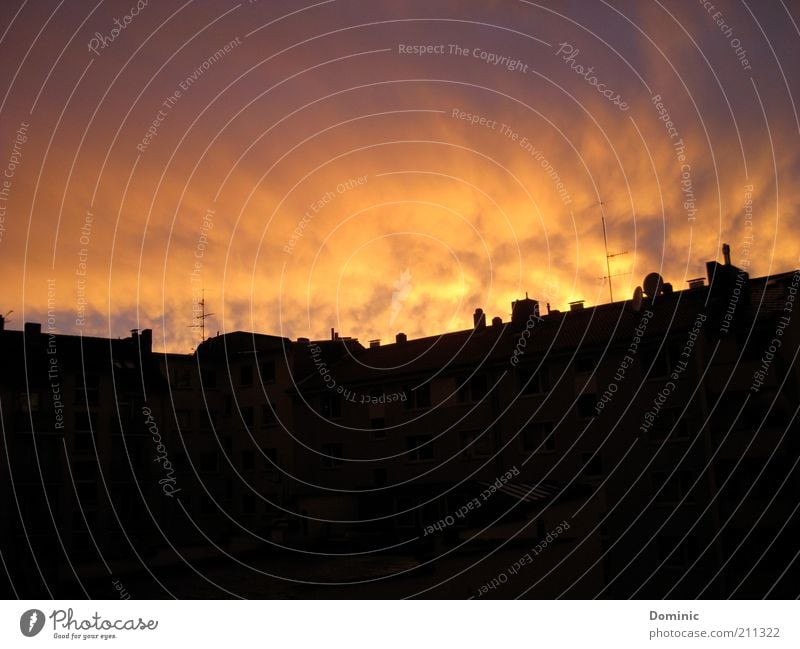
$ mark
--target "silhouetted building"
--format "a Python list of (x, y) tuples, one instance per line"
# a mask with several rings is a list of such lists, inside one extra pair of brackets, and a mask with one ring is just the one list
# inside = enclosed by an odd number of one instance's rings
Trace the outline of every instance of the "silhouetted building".
[[(727, 250), (725, 264), (707, 263), (708, 278), (676, 291), (656, 275), (629, 301), (540, 314), (538, 302), (527, 297), (513, 302), (511, 322), (491, 321), (478, 308), (472, 329), (414, 340), (398, 333), (395, 343), (362, 345), (333, 331), (330, 340), (314, 341), (236, 332), (207, 339), (194, 354), (152, 353), (149, 330), (121, 341), (42, 334), (35, 326), (0, 333), (4, 369), (0, 384), (4, 439), (10, 463), (3, 462), (4, 560), (31, 597), (45, 593), (44, 582), (79, 595), (81, 582), (145, 565), (155, 574), (170, 565), (185, 570), (185, 583), (202, 587), (200, 560), (220, 560), (230, 572), (243, 569), (234, 557), (279, 557), (287, 578), (323, 583), (302, 570), (311, 557), (349, 566), (346, 576), (329, 582), (363, 582), (355, 590), (296, 586), (298, 595), (478, 597), (751, 597), (795, 595), (798, 481), (798, 325), (793, 313), (800, 271), (755, 279), (731, 264)], [(261, 583), (254, 595), (282, 596), (283, 580)], [(62, 411), (56, 408), (50, 361), (57, 357)], [(368, 568), (353, 558), (371, 556)]]

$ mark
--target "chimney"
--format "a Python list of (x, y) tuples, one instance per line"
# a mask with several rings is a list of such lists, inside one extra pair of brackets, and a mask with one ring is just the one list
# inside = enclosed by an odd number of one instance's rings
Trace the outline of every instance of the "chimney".
[(731, 266), (730, 246), (726, 243), (723, 243), (722, 248), (723, 255), (724, 259), (725, 266)]
[(483, 329), (486, 325), (486, 318), (485, 314), (482, 309), (476, 308), (473, 316), (474, 326), (475, 329)]
[(578, 301), (569, 302), (570, 311), (579, 311), (584, 309), (584, 300), (576, 300)]
[(41, 334), (41, 324), (39, 323), (26, 322), (24, 325), (24, 334), (25, 338), (29, 337), (33, 337), (37, 336)]
[(0, 316), (0, 331), (4, 331), (5, 319), (5, 317), (1, 315)]
[(502, 326), (502, 320), (501, 318), (496, 316), (492, 320), (492, 325), (493, 327), (497, 327)]
[(706, 280), (702, 277), (694, 278), (686, 281), (689, 285), (689, 289), (694, 289), (703, 288)]
[(401, 332), (396, 335), (396, 343), (398, 344), (402, 344), (407, 342), (407, 336), (406, 334)]
[(140, 348), (143, 355), (145, 354), (149, 355), (152, 351), (152, 329), (145, 329), (141, 331), (140, 338)]
[(369, 341), (369, 348), (376, 348), (380, 347), (380, 339), (374, 339)]

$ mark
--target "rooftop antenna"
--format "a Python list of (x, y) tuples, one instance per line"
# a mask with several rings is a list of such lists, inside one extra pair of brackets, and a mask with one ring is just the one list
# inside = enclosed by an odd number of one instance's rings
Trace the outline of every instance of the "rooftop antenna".
[(200, 322), (188, 326), (194, 329), (201, 328), (201, 343), (205, 341), (205, 320), (216, 314), (212, 313), (206, 313), (205, 309), (204, 288), (203, 287), (201, 300), (197, 303), (201, 307), (201, 311), (200, 315), (194, 316), (193, 319)]
[(607, 274), (599, 279), (608, 279), (610, 300), (613, 304), (613, 296), (612, 277), (630, 274), (628, 273), (617, 273), (612, 275), (610, 271), (610, 260), (615, 257), (627, 254), (629, 252), (625, 251), (613, 253), (609, 253), (607, 239), (607, 235), (604, 206), (611, 202), (601, 200), (594, 204), (601, 207), (601, 219), (604, 243), (604, 247), (606, 262)]

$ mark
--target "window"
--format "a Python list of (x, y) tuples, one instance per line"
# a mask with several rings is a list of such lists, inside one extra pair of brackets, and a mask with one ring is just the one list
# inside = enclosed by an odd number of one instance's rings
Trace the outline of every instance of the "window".
[(240, 385), (245, 386), (251, 386), (253, 383), (253, 367), (249, 364), (245, 364), (240, 367)]
[(665, 567), (686, 569), (699, 555), (699, 546), (696, 536), (689, 534), (684, 541), (681, 537), (671, 536), (660, 536), (656, 537), (656, 546), (659, 562), (663, 562)]
[(88, 452), (94, 450), (94, 441), (92, 433), (88, 432), (76, 432), (74, 436), (74, 450), (80, 452)]
[(81, 405), (96, 406), (99, 402), (99, 391), (100, 379), (98, 375), (88, 374), (76, 378), (75, 403)]
[(555, 439), (552, 422), (530, 422), (522, 431), (521, 436), (522, 448), (526, 451), (553, 452), (556, 448)]
[(598, 359), (595, 355), (582, 354), (584, 355), (577, 356), (574, 361), (574, 366), (576, 373), (585, 374), (591, 374), (595, 369), (598, 363)]
[(190, 432), (191, 428), (191, 412), (187, 410), (176, 410), (176, 418), (178, 429), (182, 432)]
[(212, 369), (202, 369), (201, 372), (201, 379), (202, 385), (204, 389), (213, 389), (217, 387), (217, 372)]
[(329, 443), (323, 445), (322, 449), (323, 457), (323, 466), (326, 468), (334, 468), (341, 467), (343, 464), (342, 455), (343, 457), (343, 445), (340, 443)]
[(655, 418), (649, 431), (649, 439), (652, 441), (661, 441), (668, 439), (672, 441), (679, 440), (686, 440), (689, 436), (690, 428), (688, 420), (688, 414), (681, 419), (681, 408), (669, 408), (661, 411)]
[(216, 473), (218, 470), (218, 461), (217, 454), (212, 452), (207, 452), (200, 455), (199, 467), (200, 471), (207, 473)]
[(487, 395), (487, 377), (483, 374), (476, 374), (469, 377), (462, 377), (456, 380), (458, 392), (458, 401), (463, 403), (472, 401), (473, 402), (481, 401)]
[(386, 435), (385, 422), (385, 418), (380, 417), (370, 419), (371, 438), (376, 439), (385, 439), (387, 434)]
[(275, 371), (275, 362), (270, 360), (261, 362), (260, 367), (260, 375), (262, 383), (274, 383), (276, 374)]
[(243, 471), (251, 471), (255, 469), (255, 455), (253, 450), (243, 450), (241, 454), (241, 465)]
[(191, 387), (191, 373), (190, 368), (177, 367), (173, 371), (173, 387), (178, 388), (187, 388)]
[(97, 430), (97, 415), (93, 412), (83, 412), (79, 411), (74, 413), (75, 431), (89, 432)]
[(200, 497), (201, 505), (201, 512), (205, 515), (210, 515), (216, 513), (216, 508), (214, 503), (210, 496), (204, 494)]
[(416, 514), (417, 510), (414, 507), (415, 503), (409, 498), (399, 498), (396, 503), (396, 515), (395, 519), (397, 528), (410, 528), (415, 526), (416, 522)]
[(266, 427), (274, 425), (277, 423), (275, 408), (275, 404), (268, 403), (262, 405), (262, 427)]
[(491, 456), (494, 447), (492, 437), (492, 432), (489, 430), (474, 430), (472, 431), (462, 431), (460, 434), (460, 440), (462, 452), (462, 456), (467, 459), (482, 458)]
[(602, 477), (603, 473), (602, 464), (602, 459), (599, 451), (592, 455), (591, 453), (583, 454), (581, 460), (583, 467), (583, 472), (586, 477)]
[(337, 418), (341, 417), (341, 402), (339, 396), (335, 394), (326, 394), (321, 395), (320, 400), (321, 408), (320, 413), (323, 417), (332, 418)]
[(243, 495), (242, 500), (242, 513), (247, 514), (254, 514), (256, 511), (256, 498), (254, 494), (250, 493)]
[(579, 418), (584, 419), (592, 418), (596, 416), (595, 406), (597, 402), (596, 394), (592, 393), (587, 393), (579, 396), (576, 405), (576, 413)]
[(419, 409), (428, 408), (431, 406), (430, 385), (431, 384), (427, 383), (419, 386), (416, 389), (406, 388), (405, 391), (408, 397), (405, 403), (406, 409)]
[(663, 378), (669, 374), (670, 366), (667, 344), (665, 342), (660, 348), (656, 345), (643, 346), (640, 351), (642, 375), (648, 380)]
[(381, 487), (386, 485), (388, 480), (387, 468), (377, 468), (373, 470), (373, 479), (375, 487)]
[(252, 428), (254, 420), (254, 410), (252, 406), (245, 406), (241, 408), (241, 417), (244, 424), (248, 429)]
[(211, 409), (206, 411), (205, 410), (197, 412), (201, 431), (208, 432), (214, 428), (216, 424), (218, 414), (216, 410)]
[(226, 395), (224, 402), (224, 415), (229, 418), (232, 414), (232, 405), (233, 403), (231, 395)]
[(277, 467), (278, 460), (278, 456), (277, 449), (273, 448), (263, 448), (264, 463), (264, 467), (265, 471), (275, 471)]
[(97, 482), (98, 464), (93, 461), (80, 461), (74, 463), (72, 467), (72, 476), (76, 482), (82, 482), (86, 481), (91, 482)]
[(520, 367), (517, 372), (519, 383), (519, 389), (522, 394), (536, 394), (546, 392), (550, 389), (549, 374), (549, 367), (542, 365), (538, 367), (534, 366)]
[(31, 392), (29, 393), (20, 393), (18, 396), (18, 407), (21, 412), (39, 412), (40, 396), (38, 392)]
[(661, 505), (673, 505), (677, 504), (686, 497), (685, 502), (692, 502), (692, 498), (689, 495), (693, 480), (693, 475), (691, 471), (685, 470), (680, 470), (670, 474), (666, 472), (653, 472), (652, 477), (652, 486), (654, 495), (660, 488), (660, 492), (656, 495), (655, 502)]
[(408, 456), (408, 461), (413, 462), (420, 462), (433, 460), (434, 456), (434, 452), (432, 440), (432, 435), (411, 435), (406, 438), (406, 449)]

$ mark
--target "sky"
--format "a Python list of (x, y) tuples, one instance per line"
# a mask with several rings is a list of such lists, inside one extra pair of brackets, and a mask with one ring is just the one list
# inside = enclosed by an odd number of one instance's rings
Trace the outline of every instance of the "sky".
[(187, 353), (200, 341), (198, 301), (206, 297), (206, 334), (244, 330), (285, 336), (327, 338), (332, 327), (341, 335), (389, 341), (400, 331), (412, 338), (471, 327), (475, 307), (507, 321), (513, 300), (527, 295), (558, 310), (581, 298), (589, 305), (609, 302), (608, 271), (615, 301), (629, 299), (646, 274), (657, 271), (678, 290), (705, 272), (704, 261), (721, 258), (721, 244), (730, 243), (734, 263), (757, 277), (798, 268), (800, 123), (794, 99), (800, 88), (800, 7), (797, 2), (625, 1), (480, 2), (216, 1), (8, 2), (0, 3), (0, 268), (0, 314), (10, 311), (8, 328), (41, 321), (45, 331), (119, 337), (133, 328), (153, 328), (155, 349)]

